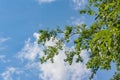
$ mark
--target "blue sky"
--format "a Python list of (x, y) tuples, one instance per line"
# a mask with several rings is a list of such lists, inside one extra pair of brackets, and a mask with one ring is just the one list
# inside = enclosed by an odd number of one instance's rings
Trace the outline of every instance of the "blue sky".
[[(42, 54), (42, 46), (41, 46), (36, 43), (39, 35), (38, 32), (39, 29), (47, 29), (45, 28), (54, 29), (58, 24), (61, 28), (65, 28), (63, 27), (68, 24), (73, 25), (77, 24), (86, 23), (90, 25), (93, 20), (94, 19), (86, 15), (79, 15), (79, 14), (78, 10), (84, 7), (87, 1), (83, 0), (0, 0), (0, 80), (86, 80), (90, 74), (90, 70), (89, 70), (85, 68), (85, 64), (82, 63), (78, 64), (74, 63), (71, 67), (60, 59), (64, 59), (65, 55), (58, 55), (58, 57), (55, 57), (55, 63), (51, 65), (50, 61), (45, 64), (41, 65), (39, 62), (39, 58)], [(109, 79), (112, 75), (114, 71), (114, 65), (112, 71), (99, 71), (96, 76), (94, 80), (109, 80)], [(85, 60), (88, 60), (88, 56), (84, 53), (87, 53), (86, 51), (83, 51), (83, 54), (80, 56), (83, 56)], [(52, 41), (48, 41), (46, 45), (53, 45)], [(61, 51), (58, 53), (62, 53), (65, 51)], [(67, 47), (64, 48), (67, 49)]]

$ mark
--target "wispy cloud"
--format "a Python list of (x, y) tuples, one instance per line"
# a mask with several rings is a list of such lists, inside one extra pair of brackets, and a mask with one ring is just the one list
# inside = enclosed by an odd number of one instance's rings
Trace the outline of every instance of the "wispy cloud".
[(74, 9), (78, 10), (82, 8), (86, 5), (87, 1), (88, 0), (72, 0), (72, 1), (74, 8)]
[(0, 55), (0, 63), (5, 63), (10, 61), (8, 58), (7, 59), (5, 55)]
[(10, 39), (11, 38), (0, 38), (0, 44)]
[(46, 3), (50, 3), (56, 1), (54, 0), (36, 0), (41, 4)]
[[(87, 79), (90, 74), (90, 70), (88, 68), (87, 70), (85, 64), (87, 62), (85, 61), (86, 62), (84, 63), (77, 63), (73, 62), (73, 64), (71, 66), (67, 63), (64, 62), (65, 57), (67, 57), (63, 54), (65, 50), (66, 49), (68, 48), (64, 46), (63, 50), (59, 51), (59, 55), (55, 56), (54, 59), (54, 63), (52, 63), (49, 61), (43, 64), (40, 64), (39, 59), (42, 54), (43, 56), (43, 50), (42, 52), (43, 47), (37, 44), (37, 40), (39, 35), (38, 33), (35, 33), (34, 36), (36, 39), (36, 41), (32, 43), (30, 40), (30, 39), (25, 43), (25, 47), (18, 53), (18, 57), (24, 61), (28, 60), (27, 61), (29, 62), (25, 65), (25, 68), (29, 70), (33, 69), (37, 69), (37, 71), (39, 71), (38, 77), (43, 80), (82, 80)], [(83, 58), (85, 60), (89, 60), (88, 59), (87, 51), (85, 50), (81, 52), (81, 55)], [(49, 41), (48, 40), (47, 45), (52, 45), (51, 43), (53, 42)]]
[(23, 60), (24, 59), (29, 59), (27, 60), (34, 61), (36, 59), (37, 55), (40, 55), (38, 54), (42, 51), (41, 50), (38, 45), (39, 44), (33, 43), (31, 43), (30, 40), (29, 38), (29, 40), (25, 42), (25, 46), (24, 47), (18, 54), (19, 54), (21, 55), (17, 56)]
[(78, 18), (74, 17), (70, 17), (70, 20), (66, 21), (69, 23), (67, 24), (78, 25), (85, 23), (86, 20), (84, 16)]
[(3, 79), (4, 80), (18, 80), (19, 79), (18, 75), (16, 79), (13, 79), (12, 77), (15, 73), (17, 75), (21, 74), (23, 72), (21, 71), (16, 68), (12, 67), (9, 67), (5, 70), (7, 71), (4, 71), (1, 75)]
[(2, 50), (6, 48), (6, 46), (2, 44), (11, 38), (2, 38), (4, 37), (0, 38), (0, 50)]
[[(74, 9), (77, 10), (81, 9), (81, 8), (85, 7), (85, 6), (87, 2), (87, 0), (67, 0), (71, 2)], [(40, 4), (51, 3), (56, 1), (58, 0), (38, 0), (36, 1)]]

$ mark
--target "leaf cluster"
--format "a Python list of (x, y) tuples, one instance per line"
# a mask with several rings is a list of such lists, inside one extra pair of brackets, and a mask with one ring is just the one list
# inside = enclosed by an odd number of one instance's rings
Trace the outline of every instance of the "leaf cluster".
[[(56, 43), (56, 46), (51, 46), (47, 48), (46, 47), (45, 53), (46, 57), (43, 56), (41, 59), (41, 63), (48, 61), (46, 60), (51, 60), (53, 63), (54, 59), (53, 61), (54, 56), (58, 54), (58, 50), (62, 49), (62, 46), (65, 44), (71, 43), (69, 42), (72, 41), (74, 45), (74, 50), (69, 50), (65, 51), (66, 57), (65, 61), (69, 63), (71, 65), (75, 56), (77, 56), (76, 61), (77, 62), (81, 62), (83, 61), (80, 55), (81, 50), (88, 49), (86, 50), (91, 50), (90, 55), (90, 59), (87, 63), (87, 68), (90, 68), (92, 72), (90, 79), (92, 79), (98, 70), (99, 69), (107, 69), (105, 70), (111, 69), (111, 62), (114, 62), (116, 65), (117, 70), (111, 79), (112, 80), (120, 80), (120, 0), (88, 0), (89, 2), (88, 6), (83, 10), (80, 10), (80, 14), (86, 14), (95, 17), (94, 22), (88, 27), (86, 27), (86, 24), (77, 25), (73, 26), (65, 26), (65, 28), (66, 29), (62, 30), (58, 28), (55, 30), (47, 31), (49, 30), (39, 30), (40, 34), (39, 38), (38, 43), (42, 43), (45, 44), (45, 42), (50, 40), (51, 36), (52, 37), (56, 38), (63, 34), (64, 36), (58, 40), (58, 43)], [(77, 36), (75, 39), (71, 37), (76, 36)]]

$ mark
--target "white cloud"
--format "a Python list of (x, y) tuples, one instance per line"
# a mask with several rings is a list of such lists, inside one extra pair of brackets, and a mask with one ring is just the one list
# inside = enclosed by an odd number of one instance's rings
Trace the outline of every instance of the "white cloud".
[[(3, 78), (3, 80), (16, 80), (12, 78), (13, 73), (14, 74), (18, 74), (18, 75), (22, 73), (22, 71), (21, 71), (16, 68), (12, 67), (9, 67), (5, 70), (7, 71), (4, 71), (1, 75)], [(18, 78), (17, 77), (17, 79), (18, 79)]]
[(31, 61), (34, 61), (38, 55), (41, 51), (41, 50), (38, 45), (37, 43), (30, 43), (30, 39), (27, 41), (26, 41), (25, 45), (26, 44), (23, 49), (18, 53), (21, 54), (17, 57), (20, 57), (22, 59), (27, 59)]
[[(25, 68), (29, 70), (36, 69), (38, 70), (36, 71), (39, 71), (38, 77), (43, 80), (82, 80), (87, 79), (90, 74), (90, 70), (86, 69), (85, 63), (87, 62), (88, 58), (87, 52), (86, 50), (82, 51), (81, 56), (82, 56), (84, 60), (87, 60), (83, 63), (77, 63), (73, 62), (73, 64), (71, 66), (67, 63), (64, 62), (64, 60), (66, 56), (64, 54), (64, 50), (68, 48), (64, 46), (64, 49), (60, 51), (59, 50), (59, 55), (55, 56), (54, 59), (54, 63), (52, 63), (49, 61), (43, 64), (40, 64), (39, 59), (39, 57), (43, 55), (42, 48), (43, 50), (43, 47), (37, 44), (37, 40), (39, 35), (38, 33), (34, 33), (34, 37), (36, 38), (36, 41), (32, 43), (32, 41), (31, 43), (29, 39), (25, 44), (25, 47), (18, 53), (18, 57), (23, 60), (25, 61), (28, 60), (28, 62), (25, 66)], [(53, 42), (49, 41), (47, 43), (48, 45), (52, 45), (51, 43)]]
[(45, 3), (50, 3), (56, 1), (54, 0), (37, 0), (40, 4)]
[[(63, 53), (63, 51), (61, 51), (60, 50), (59, 55), (57, 55), (54, 59), (54, 63), (49, 62), (43, 63), (45, 64), (40, 65), (40, 68), (42, 72), (40, 75), (40, 77), (44, 80), (83, 80), (87, 78), (88, 78), (88, 77), (90, 74), (90, 70), (86, 69), (85, 63), (77, 63), (73, 62), (73, 64), (71, 66), (68, 64), (64, 62), (65, 56)], [(87, 56), (86, 54), (85, 56), (86, 52), (87, 51), (83, 51), (81, 55), (84, 57), (87, 57), (85, 58), (84, 59), (84, 60), (89, 58)]]
[(18, 53), (18, 57), (23, 60), (23, 59), (27, 59), (31, 61), (34, 61), (38, 55), (39, 57), (40, 55), (40, 54), (42, 50), (41, 51), (42, 47), (41, 49), (37, 43), (39, 36), (39, 34), (38, 33), (34, 33), (33, 35), (36, 39), (36, 41), (32, 43), (30, 41), (32, 40), (28, 39), (25, 43), (25, 45), (23, 49), (19, 52)]
[(77, 10), (83, 8), (86, 4), (87, 3), (86, 0), (72, 0), (74, 8), (75, 9)]

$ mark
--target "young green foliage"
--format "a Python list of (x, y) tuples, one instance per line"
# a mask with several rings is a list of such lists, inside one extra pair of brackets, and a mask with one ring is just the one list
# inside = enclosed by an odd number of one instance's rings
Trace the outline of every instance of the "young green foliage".
[[(50, 46), (46, 48), (45, 47), (44, 53), (45, 51), (45, 56), (44, 56), (40, 59), (42, 64), (43, 63), (50, 59), (53, 63), (54, 59), (53, 61), (54, 56), (58, 54), (58, 50), (61, 50), (63, 45), (65, 44), (69, 44), (70, 39), (73, 43), (74, 41), (74, 50), (72, 51), (68, 50), (63, 54), (66, 54), (66, 58), (64, 61), (68, 62), (71, 65), (73, 61), (74, 56), (77, 56), (76, 62), (81, 62), (83, 61), (80, 55), (81, 50), (86, 49), (91, 50), (90, 55), (90, 59), (87, 63), (87, 68), (90, 68), (92, 72), (91, 77), (90, 75), (90, 80), (93, 78), (96, 73), (98, 69), (107, 69), (105, 70), (111, 69), (111, 62), (114, 62), (116, 65), (116, 69), (117, 69), (112, 79), (110, 80), (120, 80), (120, 0), (88, 0), (89, 2), (88, 6), (83, 10), (80, 10), (80, 14), (87, 14), (91, 16), (95, 17), (94, 22), (88, 27), (86, 27), (86, 24), (84, 24), (73, 26), (66, 26), (64, 31), (58, 28), (55, 30), (50, 31), (46, 30), (39, 30), (40, 34), (39, 38), (38, 43), (42, 43), (45, 44), (45, 42), (50, 40), (51, 37), (55, 38), (59, 38), (59, 36), (57, 35), (64, 34), (64, 37), (59, 39), (55, 46)], [(76, 35), (78, 36), (74, 39), (71, 39), (71, 37), (75, 36)], [(95, 8), (95, 10), (92, 9)]]

